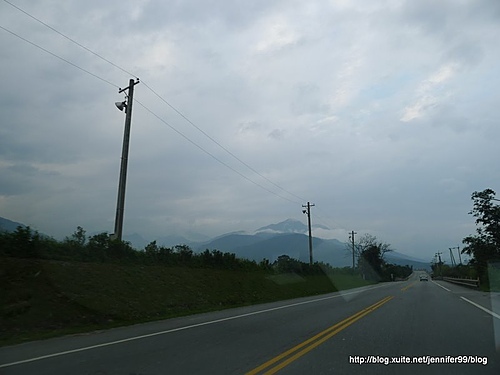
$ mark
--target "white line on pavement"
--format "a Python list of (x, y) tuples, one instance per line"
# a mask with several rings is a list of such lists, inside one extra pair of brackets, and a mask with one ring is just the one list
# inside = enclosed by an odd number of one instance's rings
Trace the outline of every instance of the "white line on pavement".
[(0, 364), (0, 368), (3, 368), (35, 361), (89, 350), (102, 347), (109, 346), (156, 336), (180, 331), (198, 327), (246, 317), (250, 316), (297, 306), (321, 301), (336, 298), (342, 297), (346, 295), (359, 293), (384, 286), (383, 284), (377, 286), (358, 289), (359, 290), (338, 294), (332, 296), (324, 297), (306, 301), (299, 302), (291, 304), (252, 312), (209, 321), (190, 325), (152, 333), (127, 338), (75, 349), (59, 352), (41, 356), (4, 364)]
[(460, 298), (469, 303), (484, 311), (489, 314), (498, 319), (500, 319), (500, 315), (494, 312), (489, 310), (482, 306), (466, 298), (461, 296)]
[(432, 281), (434, 284), (444, 289), (449, 292), (451, 292), (451, 290), (433, 281)]

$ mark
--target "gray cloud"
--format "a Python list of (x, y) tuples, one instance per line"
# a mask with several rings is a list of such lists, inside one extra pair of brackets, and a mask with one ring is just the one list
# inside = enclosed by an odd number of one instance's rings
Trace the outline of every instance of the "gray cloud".
[[(498, 185), (495, 160), (500, 156), (496, 142), (498, 134), (498, 19), (500, 12), (496, 1), (458, 4), (453, 1), (360, 2), (218, 2), (188, 1), (167, 3), (155, 0), (118, 2), (68, 1), (55, 7), (49, 2), (18, 2), (22, 8), (138, 76), (207, 133), (264, 176), (295, 195), (284, 192), (230, 156), (162, 102), (143, 83), (136, 86), (136, 99), (148, 108), (134, 104), (124, 232), (138, 232), (151, 236), (195, 230), (212, 236), (233, 230), (250, 230), (291, 217), (303, 220), (300, 205), (309, 200), (317, 204), (313, 219), (337, 230), (371, 231), (400, 250), (426, 259), (440, 249), (455, 245), (473, 230), (469, 199), (471, 192)], [(112, 104), (123, 99), (116, 86), (124, 87), (131, 77), (3, 3), (0, 14), (1, 25), (108, 81), (111, 86), (1, 30), (3, 90), (0, 96), (0, 215), (26, 223), (57, 237), (68, 235), (80, 224), (90, 232), (113, 229), (124, 117)], [(215, 157), (211, 157), (173, 130), (171, 126)], [(216, 158), (256, 183), (252, 183), (218, 162)], [(148, 109), (162, 118), (168, 125), (149, 113)]]

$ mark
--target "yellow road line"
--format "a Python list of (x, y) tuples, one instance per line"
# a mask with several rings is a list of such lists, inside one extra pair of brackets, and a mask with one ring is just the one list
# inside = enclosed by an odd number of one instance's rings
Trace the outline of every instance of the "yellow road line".
[(415, 280), (414, 282), (413, 282), (405, 287), (401, 288), (401, 291), (405, 291), (412, 287), (416, 282)]
[(251, 371), (246, 373), (246, 375), (255, 375), (265, 370), (290, 355), (290, 357), (263, 373), (266, 375), (270, 375), (275, 373), (323, 343), (361, 318), (375, 310), (393, 298), (393, 296), (388, 296), (383, 299), (336, 324), (332, 326), (279, 355), (264, 363)]

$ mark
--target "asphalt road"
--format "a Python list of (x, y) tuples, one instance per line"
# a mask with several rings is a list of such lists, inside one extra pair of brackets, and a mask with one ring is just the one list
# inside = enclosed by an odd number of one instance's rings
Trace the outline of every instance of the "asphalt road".
[[(387, 283), (325, 295), (228, 310), (80, 335), (76, 335), (0, 348), (0, 374), (65, 374), (122, 374), (126, 375), (185, 374), (393, 374), (500, 374), (500, 294), (481, 292), (440, 281), (418, 281), (418, 273), (405, 282)], [(403, 361), (455, 361), (456, 363), (408, 364)]]

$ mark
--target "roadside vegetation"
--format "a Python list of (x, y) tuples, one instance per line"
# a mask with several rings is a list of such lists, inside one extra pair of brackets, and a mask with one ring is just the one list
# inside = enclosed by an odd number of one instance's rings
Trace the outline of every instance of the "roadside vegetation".
[(375, 281), (393, 281), (402, 280), (408, 278), (413, 271), (412, 267), (407, 265), (403, 266), (389, 263), (385, 260), (385, 254), (393, 251), (390, 244), (383, 242), (379, 242), (377, 238), (370, 234), (365, 234), (360, 236), (354, 245), (354, 250), (357, 261), (357, 270), (363, 278), (363, 279)]
[(0, 345), (4, 345), (64, 334), (93, 330), (233, 307), (327, 293), (367, 285), (382, 280), (390, 280), (390, 274), (406, 277), (411, 273), (411, 268), (378, 263), (380, 274), (368, 273), (369, 263), (378, 257), (368, 258), (360, 253), (359, 267), (355, 270), (349, 267), (335, 268), (321, 262), (310, 265), (284, 255), (273, 262), (265, 259), (259, 262), (237, 258), (235, 254), (208, 249), (197, 253), (185, 245), (164, 248), (153, 241), (139, 251), (128, 243), (114, 240), (106, 232), (88, 237), (81, 226), (70, 236), (61, 241), (42, 235), (28, 227), (19, 227), (13, 232), (0, 232), (0, 282), (2, 289), (0, 296)]
[(471, 198), (473, 202), (473, 209), (468, 213), (475, 217), (476, 230), (476, 234), (467, 236), (461, 241), (466, 245), (460, 252), (471, 256), (471, 260), (466, 264), (448, 265), (441, 261), (435, 260), (431, 266), (435, 277), (448, 277), (476, 279), (479, 278), (481, 289), (487, 291), (500, 291), (500, 206), (493, 201), (498, 201), (495, 197), (495, 192), (489, 188), (479, 192), (472, 193)]

